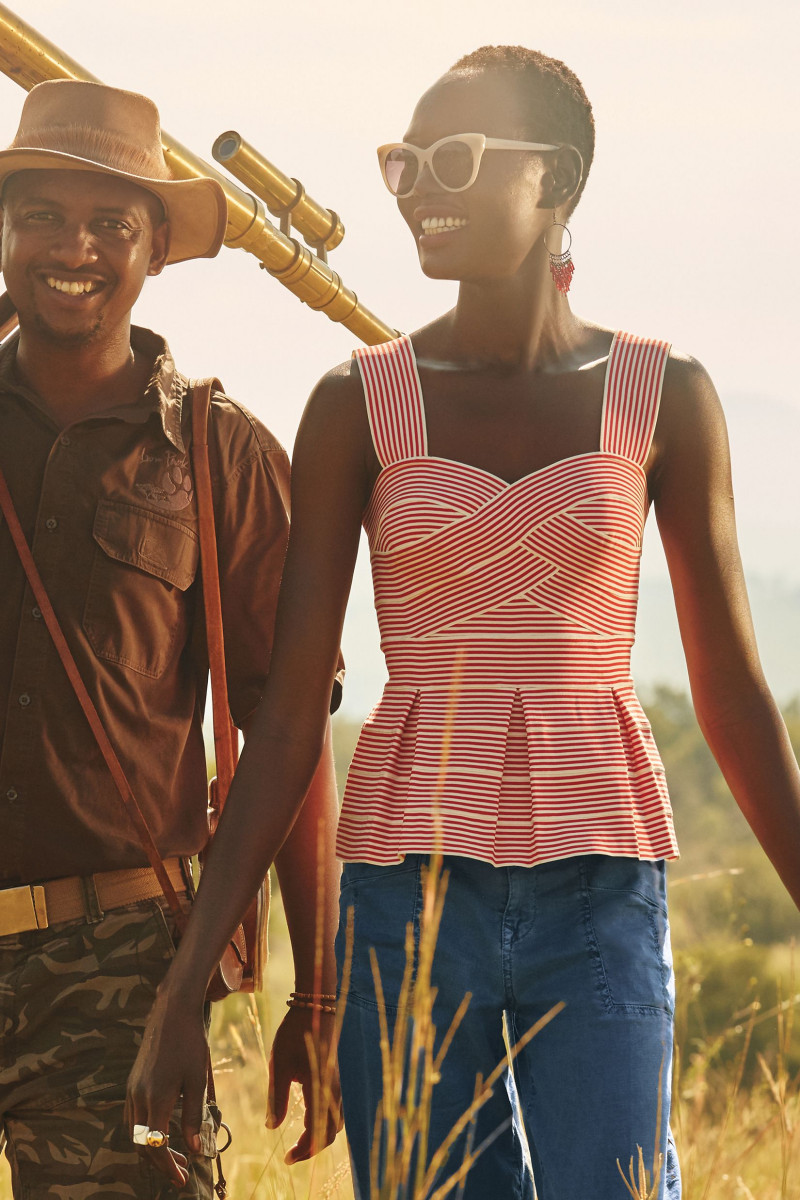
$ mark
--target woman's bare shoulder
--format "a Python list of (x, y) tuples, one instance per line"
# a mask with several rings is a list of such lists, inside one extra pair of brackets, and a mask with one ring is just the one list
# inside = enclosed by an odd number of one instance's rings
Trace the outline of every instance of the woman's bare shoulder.
[(346, 416), (349, 411), (364, 410), (364, 396), (360, 373), (355, 358), (352, 357), (327, 371), (319, 380), (311, 391), (306, 410), (329, 412), (333, 411), (340, 416)]
[(332, 368), (323, 375), (312, 390), (306, 404), (297, 437), (307, 437), (316, 433), (326, 437), (334, 435), (337, 442), (343, 437), (359, 436), (368, 430), (368, 422), (361, 379), (355, 359), (351, 359)]
[(362, 383), (356, 360), (351, 359), (334, 367), (323, 375), (310, 393), (298, 431), (293, 461), (311, 466), (311, 475), (320, 478), (321, 472), (349, 480), (349, 486), (354, 486), (365, 504), (372, 483), (379, 469), (373, 447)]
[(667, 478), (686, 481), (690, 475), (706, 479), (723, 477), (728, 470), (729, 454), (726, 423), (720, 399), (709, 373), (696, 357), (672, 348), (665, 369), (660, 406), (653, 447), (653, 458), (648, 474), (652, 498), (657, 499)]
[(662, 406), (686, 416), (705, 409), (716, 410), (720, 409), (720, 401), (712, 380), (705, 366), (694, 356), (672, 346), (669, 353), (665, 371), (662, 395)]
[(706, 368), (696, 357), (674, 348), (670, 352), (665, 370), (657, 431), (658, 440), (673, 444), (684, 444), (688, 441), (715, 439), (725, 436), (725, 421), (722, 406), (715, 386)]

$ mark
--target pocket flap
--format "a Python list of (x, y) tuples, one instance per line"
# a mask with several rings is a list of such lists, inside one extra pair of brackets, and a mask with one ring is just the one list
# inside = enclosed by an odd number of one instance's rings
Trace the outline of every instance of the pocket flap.
[(98, 505), (93, 528), (94, 539), (107, 555), (117, 561), (131, 565), (165, 581), (184, 591), (192, 584), (196, 573), (199, 557), (199, 544), (197, 534), (188, 526), (172, 518), (124, 502), (102, 501)]

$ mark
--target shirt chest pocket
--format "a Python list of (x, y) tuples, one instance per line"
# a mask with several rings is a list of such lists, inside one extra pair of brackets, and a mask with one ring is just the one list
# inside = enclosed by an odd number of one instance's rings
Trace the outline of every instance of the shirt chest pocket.
[(189, 600), (186, 594), (198, 571), (199, 547), (196, 533), (185, 524), (149, 510), (121, 502), (103, 501), (98, 506), (92, 531), (96, 545), (82, 625), (96, 656), (147, 676), (159, 677), (181, 652), (187, 636)]

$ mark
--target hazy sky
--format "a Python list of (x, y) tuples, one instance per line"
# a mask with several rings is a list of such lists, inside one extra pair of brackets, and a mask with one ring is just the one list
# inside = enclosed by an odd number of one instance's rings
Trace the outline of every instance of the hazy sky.
[[(796, 215), (799, 179), (797, 122), (798, 6), (789, 0), (752, 4), (734, 0), (538, 3), (527, 0), (403, 0), (345, 0), (341, 4), (144, 0), (121, 6), (102, 0), (16, 0), (18, 12), (104, 81), (148, 92), (160, 106), (164, 126), (204, 156), (221, 130), (235, 127), (342, 217), (348, 232), (332, 263), (370, 306), (396, 327), (410, 330), (451, 303), (453, 287), (422, 278), (412, 242), (379, 178), (374, 147), (402, 135), (418, 95), (459, 55), (485, 42), (523, 42), (564, 58), (582, 79), (595, 108), (599, 148), (586, 193), (574, 219), (574, 307), (595, 320), (670, 339), (705, 362), (721, 390), (799, 400), (797, 380), (790, 379), (790, 354), (795, 349), (800, 245)], [(231, 390), (290, 441), (306, 395), (318, 375), (352, 350), (353, 336), (301, 306), (241, 251), (223, 250), (218, 262), (171, 268), (143, 297), (138, 317), (166, 331), (184, 371), (217, 371)], [(7, 145), (16, 125), (22, 92), (1, 77), (0, 139)]]
[[(348, 232), (331, 262), (371, 308), (399, 329), (412, 330), (453, 303), (454, 286), (422, 278), (414, 246), (378, 174), (375, 146), (402, 137), (418, 95), (461, 54), (487, 42), (521, 42), (562, 58), (580, 75), (594, 106), (598, 137), (596, 161), (573, 225), (576, 274), (571, 295), (577, 312), (606, 324), (668, 339), (705, 362), (723, 395), (748, 402), (756, 426), (762, 406), (775, 431), (762, 430), (755, 463), (745, 437), (733, 451), (746, 465), (748, 494), (739, 496), (740, 519), (759, 501), (759, 478), (796, 544), (787, 544), (787, 575), (800, 579), (800, 471), (777, 472), (769, 452), (771, 431), (786, 463), (800, 460), (787, 451), (781, 406), (800, 406), (793, 352), (797, 346), (799, 260), (797, 86), (800, 17), (795, 2), (609, 0), (605, 3), (468, 0), (347, 0), (337, 4), (145, 0), (121, 6), (104, 0), (16, 0), (18, 13), (104, 81), (146, 92), (159, 104), (164, 127), (205, 157), (219, 132), (235, 127), (319, 200), (340, 212)], [(182, 371), (191, 374), (218, 373), (226, 386), (290, 444), (308, 391), (328, 366), (349, 356), (355, 340), (347, 331), (305, 308), (242, 252), (223, 249), (217, 261), (173, 267), (148, 285), (136, 317), (167, 335)], [(0, 76), (0, 143), (8, 144), (16, 126), (23, 92)], [(650, 546), (647, 570), (660, 570), (656, 548)]]

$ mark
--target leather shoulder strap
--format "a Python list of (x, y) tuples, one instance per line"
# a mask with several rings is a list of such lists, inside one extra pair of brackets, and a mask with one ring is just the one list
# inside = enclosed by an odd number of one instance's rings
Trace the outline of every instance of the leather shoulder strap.
[(208, 442), (212, 390), (223, 390), (217, 379), (192, 381), (192, 459), (197, 499), (203, 597), (211, 687), (217, 779), (216, 796), (218, 811), (224, 806), (238, 758), (238, 734), (231, 719), (228, 698), (218, 560)]
[(0, 470), (0, 505), (27, 578), (63, 666), (109, 770), (122, 801), (138, 835), (144, 851), (181, 930), (185, 927), (186, 918), (145, 819), (69, 648), (23, 532), (4, 475)]

